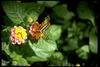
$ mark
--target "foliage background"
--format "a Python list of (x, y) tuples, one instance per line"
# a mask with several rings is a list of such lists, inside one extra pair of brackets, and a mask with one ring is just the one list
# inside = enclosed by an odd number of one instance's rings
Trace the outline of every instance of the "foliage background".
[[(98, 51), (97, 40), (97, 33), (96, 12), (96, 6), (97, 2), (96, 0), (88, 1), (74, 1), (74, 2), (72, 0), (64, 2), (62, 1), (43, 1), (29, 2), (11, 1), (3, 1), (1, 5), (3, 10), (2, 16), (4, 20), (2, 24), (1, 36), (2, 52), (2, 66), (25, 66), (31, 65), (42, 66), (46, 65), (47, 66), (70, 66), (79, 65), (86, 66), (88, 65), (93, 66), (97, 66), (97, 55)], [(30, 25), (26, 19), (28, 18), (26, 17), (30, 17), (32, 18), (34, 22), (38, 21), (41, 23), (42, 20), (43, 22), (43, 18), (49, 14), (50, 16), (51, 20), (51, 25), (49, 29), (45, 32), (48, 38), (47, 40), (40, 38), (37, 42), (31, 41), (29, 38), (27, 41), (24, 45), (20, 46), (14, 45), (11, 44), (9, 39), (10, 33), (10, 29), (15, 25), (20, 25), (27, 29), (27, 31)]]

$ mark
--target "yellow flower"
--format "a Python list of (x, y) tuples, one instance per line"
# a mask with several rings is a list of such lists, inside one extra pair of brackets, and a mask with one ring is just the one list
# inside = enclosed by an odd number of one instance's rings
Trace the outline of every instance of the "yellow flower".
[(19, 44), (24, 43), (27, 38), (27, 34), (25, 29), (22, 27), (20, 26), (16, 27), (18, 26), (13, 26), (15, 27), (11, 29), (11, 36), (10, 37), (12, 44)]

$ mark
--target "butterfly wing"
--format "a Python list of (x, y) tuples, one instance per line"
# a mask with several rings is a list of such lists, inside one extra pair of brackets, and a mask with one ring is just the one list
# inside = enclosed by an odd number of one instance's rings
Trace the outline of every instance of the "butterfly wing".
[(46, 16), (48, 17), (45, 17), (45, 19), (41, 24), (39, 30), (43, 32), (47, 30), (50, 25), (50, 16)]
[(36, 40), (42, 37), (45, 37), (44, 31), (46, 31), (50, 25), (50, 17), (49, 16), (45, 17), (45, 20), (40, 24), (39, 29), (33, 32), (32, 37), (33, 40)]

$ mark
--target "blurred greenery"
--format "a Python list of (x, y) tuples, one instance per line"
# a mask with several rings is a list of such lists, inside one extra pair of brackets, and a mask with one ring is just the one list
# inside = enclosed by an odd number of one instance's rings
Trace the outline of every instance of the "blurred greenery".
[(37, 1), (37, 3), (42, 4), (43, 4), (47, 7), (52, 7), (56, 5), (56, 4), (60, 2), (58, 1)]
[(75, 53), (78, 53), (78, 56), (83, 59), (87, 59), (88, 57), (89, 50), (89, 46), (87, 45), (85, 45), (83, 46), (75, 51), (77, 52)]
[(97, 36), (95, 35), (90, 35), (90, 39), (89, 44), (90, 49), (92, 52), (97, 54), (98, 53), (98, 49), (97, 40)]
[(93, 25), (95, 25), (94, 14), (92, 10), (89, 6), (87, 2), (82, 1), (82, 2), (79, 3), (77, 8), (77, 12), (78, 12), (80, 18), (85, 19), (87, 19), (91, 21)]
[[(4, 20), (4, 24), (2, 26), (1, 35), (2, 53), (3, 57), (2, 58), (2, 66), (35, 66), (33, 65), (40, 66), (44, 65), (51, 66), (75, 66), (85, 64), (82, 66), (87, 66), (89, 60), (91, 59), (91, 61), (89, 62), (90, 64), (89, 65), (94, 64), (94, 67), (97, 65), (97, 61), (94, 55), (97, 56), (98, 52), (97, 33), (98, 33), (95, 18), (95, 11), (91, 5), (92, 3), (95, 7), (95, 1), (90, 1), (92, 2), (86, 1), (79, 1), (76, 5), (72, 3), (73, 1), (71, 0), (70, 2), (56, 1), (39, 1), (33, 2), (15, 1), (2, 1), (3, 15)], [(24, 27), (27, 31), (27, 33), (28, 33), (31, 23), (34, 23), (39, 21), (43, 22), (42, 21), (38, 19), (40, 19), (45, 17), (49, 15), (50, 17), (50, 27), (44, 32), (46, 38), (40, 38), (39, 40), (33, 41), (28, 34), (28, 38), (25, 43), (19, 46), (17, 45), (12, 45), (10, 39), (10, 31), (13, 26), (17, 26), (19, 25)], [(69, 9), (74, 8), (71, 10)], [(91, 58), (92, 56), (93, 58), (92, 59)]]

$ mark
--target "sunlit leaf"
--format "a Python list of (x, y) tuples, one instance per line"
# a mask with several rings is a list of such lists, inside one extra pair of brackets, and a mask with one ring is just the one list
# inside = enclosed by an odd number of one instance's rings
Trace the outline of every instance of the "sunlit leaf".
[(32, 64), (32, 63), (37, 62), (47, 61), (47, 59), (46, 58), (42, 58), (37, 56), (30, 56), (32, 57), (28, 57), (26, 58), (28, 62)]
[(31, 64), (35, 62), (46, 61), (48, 59), (44, 58), (46, 59), (36, 56), (36, 54), (35, 53), (28, 44), (29, 43), (24, 44), (21, 48), (20, 46), (22, 54), (25, 59), (30, 63), (31, 63)]
[(32, 44), (29, 40), (29, 44), (32, 49), (38, 57), (44, 58), (44, 59), (51, 56), (53, 52), (57, 49), (57, 46), (55, 42), (51, 40), (48, 40), (46, 41), (41, 38), (42, 39), (39, 39), (38, 43), (34, 43)]
[(52, 40), (56, 40), (60, 38), (62, 30), (61, 32), (61, 26), (57, 25), (51, 25), (49, 29), (47, 30), (46, 34), (47, 38)]

